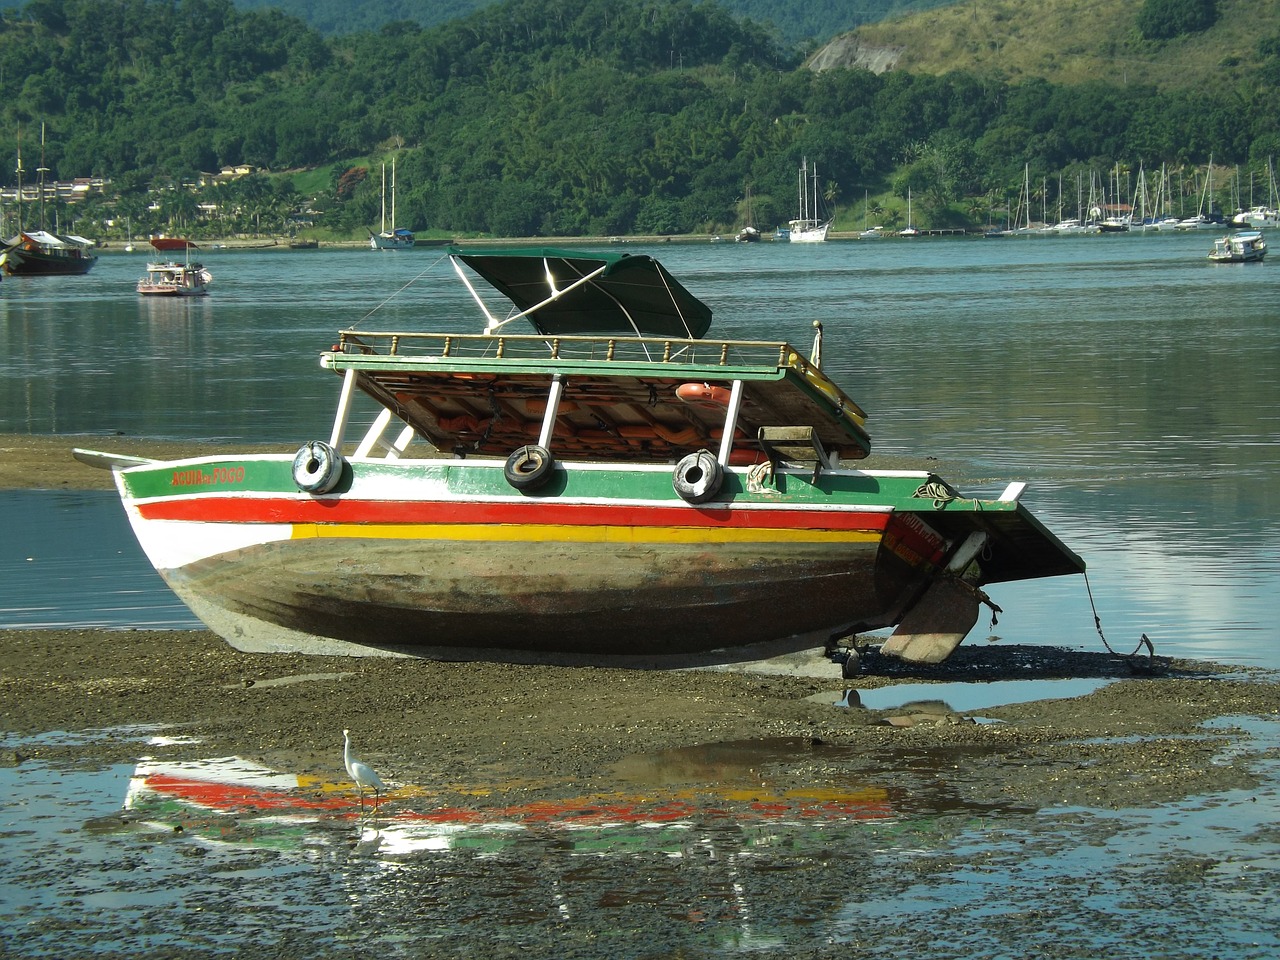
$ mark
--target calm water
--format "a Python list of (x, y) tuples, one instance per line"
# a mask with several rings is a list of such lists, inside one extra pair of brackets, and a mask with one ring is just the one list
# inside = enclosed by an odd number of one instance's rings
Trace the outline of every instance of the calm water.
[[(803, 249), (781, 244), (672, 244), (624, 249), (654, 253), (715, 310), (718, 332), (809, 345), (814, 319), (825, 324), (824, 363), (869, 413), (876, 453), (937, 456), (968, 492), (998, 492), (1010, 478), (1030, 480), (1026, 502), (1090, 564), (1089, 586), (1108, 641), (1127, 652), (1145, 632), (1161, 652), (1280, 668), (1280, 537), (1276, 536), (1280, 467), (1280, 305), (1273, 265), (1213, 266), (1203, 257), (1212, 240), (1203, 234), (848, 242)], [(329, 431), (337, 380), (319, 370), (316, 357), (341, 327), (479, 330), (474, 306), (437, 250), (398, 256), (323, 251), (211, 252), (204, 259), (215, 275), (214, 295), (194, 303), (142, 301), (131, 290), (144, 256), (106, 255), (88, 277), (0, 284), (0, 431), (279, 441), (285, 449)], [(146, 567), (110, 496), (0, 494), (20, 519), (0, 550), (0, 570), (22, 588), (0, 603), (0, 625), (195, 625)], [(1081, 577), (991, 589), (1005, 612), (995, 627), (980, 622), (972, 638), (1100, 648), (1088, 592)], [(57, 577), (84, 581), (88, 589), (68, 595)], [(91, 550), (77, 531), (101, 531)]]
[[(1274, 957), (1280, 948), (1277, 724), (1250, 720), (1238, 748), (1256, 752), (1260, 785), (1145, 810), (1038, 810), (957, 804), (947, 780), (983, 761), (939, 752), (936, 758), (885, 756), (869, 783), (841, 784), (870, 800), (815, 812), (782, 806), (758, 817), (729, 817), (710, 800), (672, 819), (656, 784), (631, 785), (651, 799), (614, 823), (532, 817), (480, 824), (365, 821), (348, 811), (211, 812), (150, 793), (132, 766), (82, 772), (29, 761), (0, 772), (0, 954), (29, 957), (137, 955), (140, 949), (271, 956), (466, 956), (477, 939), (492, 944), (493, 955), (607, 957), (761, 955), (1005, 958), (1045, 951), (1061, 957)], [(1280, 350), (1276, 264), (1214, 268), (1203, 259), (1213, 237), (1202, 235), (852, 242), (813, 247), (670, 244), (651, 250), (715, 310), (720, 333), (809, 345), (815, 318), (826, 324), (825, 364), (869, 412), (876, 453), (936, 456), (968, 492), (999, 491), (1010, 478), (1031, 481), (1026, 502), (1089, 563), (1092, 594), (1111, 645), (1127, 652), (1145, 632), (1160, 652), (1280, 669), (1280, 538), (1276, 532)], [(337, 383), (315, 361), (340, 327), (479, 329), (474, 310), (438, 253), (321, 252), (209, 252), (214, 295), (195, 303), (141, 303), (131, 290), (145, 257), (105, 256), (88, 278), (0, 283), (0, 432), (280, 441), (285, 449), (328, 432)], [(64, 491), (1, 492), (0, 626), (196, 626), (141, 557), (113, 495)], [(995, 627), (980, 622), (971, 639), (1101, 648), (1082, 578), (993, 588), (1004, 613)], [(721, 762), (726, 791), (772, 762), (762, 746)], [(151, 731), (79, 731), (74, 736), (136, 739), (139, 753), (164, 758), (171, 748)], [(0, 732), (0, 749), (25, 752), (66, 733), (25, 740)], [(227, 760), (212, 760), (194, 778), (226, 776)], [(686, 761), (649, 757), (636, 766), (657, 771)], [(288, 771), (265, 772), (263, 783), (289, 782)]]

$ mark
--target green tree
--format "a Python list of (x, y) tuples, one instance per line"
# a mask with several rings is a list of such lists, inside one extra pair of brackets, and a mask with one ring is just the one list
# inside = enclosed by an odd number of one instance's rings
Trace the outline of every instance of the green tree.
[(1145, 0), (1137, 15), (1137, 24), (1142, 37), (1151, 40), (1165, 40), (1192, 33), (1203, 31), (1215, 23), (1218, 15), (1217, 0)]

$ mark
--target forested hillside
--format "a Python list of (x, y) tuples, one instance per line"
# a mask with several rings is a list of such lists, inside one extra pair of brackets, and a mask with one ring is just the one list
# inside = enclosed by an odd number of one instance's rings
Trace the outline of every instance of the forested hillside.
[(943, 8), (858, 28), (855, 38), (865, 45), (900, 49), (896, 69), (942, 74), (959, 69), (976, 70), (1017, 80), (1032, 76), (1068, 84), (1103, 79), (1118, 85), (1145, 84), (1181, 89), (1199, 83), (1215, 86), (1246, 80), (1265, 53), (1259, 42), (1280, 32), (1280, 4), (1240, 0), (964, 0)]
[[(912, 188), (917, 221), (938, 225), (982, 218), (1023, 182), (1025, 164), (1036, 183), (1093, 169), (1169, 165), (1242, 164), (1264, 179), (1268, 158), (1280, 152), (1280, 36), (1261, 36), (1250, 54), (1256, 66), (1226, 83), (1158, 93), (1151, 87), (1096, 82), (1067, 86), (958, 71), (937, 75), (840, 69), (814, 74), (764, 28), (740, 22), (718, 4), (668, 0), (619, 5), (609, 0), (509, 0), (428, 30), (407, 23), (331, 38), (276, 10), (240, 10), (229, 0), (36, 0), (0, 19), (0, 155), (15, 157), (20, 130), (27, 171), (33, 170), (41, 123), (47, 130), (44, 163), (55, 177), (106, 176), (120, 197), (97, 198), (74, 213), (103, 235), (106, 217), (128, 215), (137, 233), (175, 223), (193, 231), (229, 229), (230, 220), (201, 225), (195, 201), (281, 229), (288, 213), (300, 211), (331, 235), (357, 235), (378, 222), (378, 162), (397, 156), (399, 225), (444, 234), (553, 235), (663, 234), (726, 229), (740, 222), (749, 184), (758, 224), (767, 228), (795, 214), (796, 170), (803, 157), (818, 165), (826, 195), (849, 221), (861, 219), (864, 194), (889, 204)], [(193, 194), (180, 187), (228, 164), (249, 164), (273, 173)]]
[[(876, 22), (908, 11), (926, 9), (950, 3), (954, 0), (783, 0), (723, 0), (723, 5), (735, 15), (773, 26), (784, 43), (791, 46), (812, 40), (822, 40), (864, 24)], [(240, 9), (274, 8), (303, 20), (326, 35), (378, 30), (386, 24), (398, 21), (410, 21), (425, 27), (435, 26), (493, 4), (499, 0), (235, 0)]]

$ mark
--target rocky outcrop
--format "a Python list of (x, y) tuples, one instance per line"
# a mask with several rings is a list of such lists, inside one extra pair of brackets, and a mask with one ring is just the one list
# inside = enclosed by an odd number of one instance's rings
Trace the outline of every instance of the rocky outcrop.
[(850, 33), (835, 38), (816, 52), (807, 63), (808, 68), (816, 72), (834, 68), (862, 68), (878, 74), (894, 69), (906, 48), (901, 46), (873, 46), (865, 44), (854, 34)]

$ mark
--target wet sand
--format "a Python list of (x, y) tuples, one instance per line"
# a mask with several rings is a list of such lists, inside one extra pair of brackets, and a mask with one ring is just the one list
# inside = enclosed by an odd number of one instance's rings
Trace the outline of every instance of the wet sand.
[[(1280, 717), (1280, 687), (1270, 673), (1159, 658), (1132, 662), (1106, 653), (966, 642), (946, 664), (929, 669), (871, 655), (857, 684), (862, 690), (910, 681), (920, 684), (918, 702), (888, 712), (831, 706), (845, 684), (835, 663), (828, 677), (716, 672), (679, 672), (245, 654), (205, 631), (0, 630), (0, 725), (17, 734), (154, 724), (173, 727), (201, 742), (173, 749), (173, 760), (235, 753), (275, 768), (342, 780), (342, 729), (354, 730), (362, 757), (395, 782), (440, 785), (458, 803), (473, 803), (480, 787), (490, 800), (574, 796), (611, 790), (616, 765), (626, 757), (720, 742), (784, 739), (790, 746), (767, 775), (776, 785), (820, 782), (826, 749), (840, 749), (843, 763), (875, 765), (886, 750), (943, 749), (955, 753), (955, 790), (976, 803), (999, 798), (1037, 808), (1062, 804), (1117, 806), (1155, 803), (1252, 782), (1247, 755), (1209, 764), (1233, 737), (1229, 728), (1206, 733), (1199, 726), (1213, 717)], [(72, 460), (72, 445), (161, 457), (189, 446), (113, 437), (84, 438), (0, 436), (0, 488), (103, 488), (111, 476)], [(1084, 697), (983, 708), (980, 720), (929, 701), (933, 682), (1100, 677), (1115, 681)], [(132, 760), (137, 741), (105, 739), (85, 745), (41, 747), (29, 751), (52, 762), (103, 764)], [(26, 757), (11, 752), (3, 762), (20, 763)], [(696, 774), (715, 782), (711, 768)], [(832, 692), (826, 703), (807, 699)]]
[[(945, 748), (957, 757), (955, 788), (967, 802), (1013, 801), (1034, 808), (1072, 803), (1107, 807), (1153, 804), (1252, 782), (1243, 755), (1226, 764), (1209, 762), (1233, 738), (1230, 729), (1188, 738), (1204, 721), (1224, 715), (1280, 717), (1280, 686), (1264, 676), (1242, 676), (1211, 665), (1161, 661), (1159, 676), (1133, 676), (1125, 663), (1108, 655), (1026, 647), (962, 647), (948, 663), (924, 672), (893, 661), (879, 664), (857, 684), (862, 689), (918, 680), (920, 702), (885, 711), (831, 706), (843, 687), (833, 666), (833, 679), (692, 671), (672, 672), (244, 654), (205, 631), (0, 631), (0, 725), (15, 734), (109, 729), (138, 724), (163, 726), (200, 742), (167, 751), (172, 760), (236, 754), (288, 771), (341, 781), (342, 729), (349, 726), (359, 740), (361, 756), (391, 781), (437, 785), (451, 803), (472, 804), (479, 789), (493, 802), (522, 802), (610, 791), (614, 766), (627, 757), (721, 742), (787, 740), (793, 746), (767, 775), (774, 787), (811, 785), (820, 777), (824, 750), (837, 749), (848, 763), (874, 771), (885, 751)], [(1089, 696), (981, 709), (982, 723), (929, 701), (934, 680), (987, 681), (1063, 677), (1117, 678)], [(86, 745), (36, 747), (28, 754), (55, 764), (129, 763), (139, 746), (135, 738), (105, 738)], [(807, 698), (830, 691), (826, 703)], [(28, 759), (11, 753), (7, 764)], [(703, 774), (714, 785), (716, 770)]]

